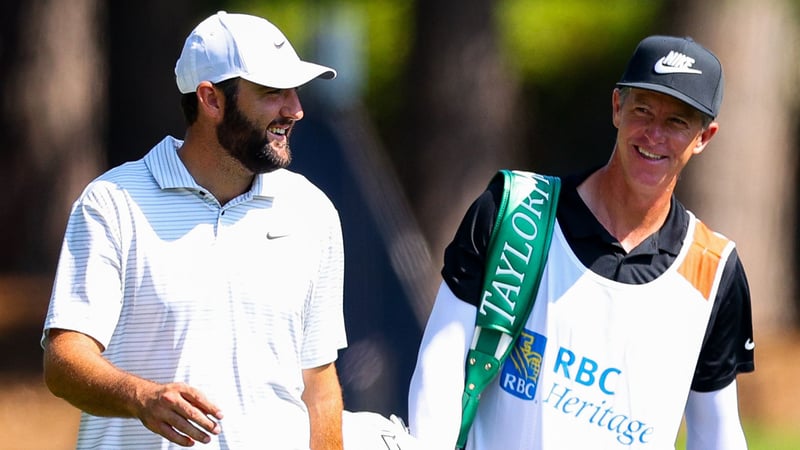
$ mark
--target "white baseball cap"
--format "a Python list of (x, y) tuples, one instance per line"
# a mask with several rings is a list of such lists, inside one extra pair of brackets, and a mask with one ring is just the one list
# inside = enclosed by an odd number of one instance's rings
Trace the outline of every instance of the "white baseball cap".
[(332, 68), (301, 60), (284, 34), (273, 24), (263, 18), (244, 14), (229, 14), (224, 11), (220, 11), (199, 24), (188, 36), (175, 67), (176, 82), (181, 93), (190, 93), (195, 91), (200, 82), (205, 81), (216, 83), (232, 78), (239, 77), (260, 85), (280, 89), (295, 88), (319, 77), (330, 80), (336, 77), (336, 71)]

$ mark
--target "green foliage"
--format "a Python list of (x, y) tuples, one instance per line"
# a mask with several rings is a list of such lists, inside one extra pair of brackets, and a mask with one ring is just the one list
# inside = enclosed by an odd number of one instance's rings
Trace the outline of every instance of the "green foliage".
[(280, 28), (287, 36), (297, 51), (302, 55), (310, 48), (314, 36), (306, 31), (318, 24), (317, 9), (313, 6), (319, 2), (300, 0), (285, 2), (279, 2), (271, 0), (252, 1), (244, 0), (230, 0), (226, 2), (226, 11), (233, 13), (245, 13), (257, 15), (266, 18)]
[(410, 2), (393, 0), (376, 0), (363, 3), (367, 25), (367, 35), (365, 41), (369, 47), (366, 53), (371, 80), (369, 84), (379, 85), (390, 84), (394, 82), (396, 77), (403, 72), (403, 67), (408, 57), (413, 42), (414, 30), (411, 17), (412, 11)]
[(800, 431), (792, 427), (785, 426), (781, 427), (768, 426), (763, 424), (745, 423), (744, 427), (749, 449), (752, 450), (795, 450), (800, 449)]
[[(522, 82), (546, 86), (560, 80), (576, 67), (592, 63), (617, 67), (629, 56), (630, 46), (646, 34), (658, 17), (662, 1), (624, 0), (497, 0), (496, 17), (503, 52), (511, 68)], [(370, 109), (379, 121), (392, 122), (388, 118), (397, 112), (404, 97), (399, 88), (414, 40), (413, 2), (405, 0), (297, 0), (289, 2), (272, 0), (230, 0), (225, 4), (229, 11), (254, 13), (266, 17), (282, 29), (303, 57), (316, 58), (315, 32), (323, 30), (332, 19), (342, 20), (342, 13), (354, 20), (352, 27), (358, 35), (353, 49), (364, 70), (361, 90)], [(606, 61), (616, 49), (624, 49), (618, 60)], [(324, 54), (317, 61), (328, 64)], [(337, 67), (340, 72), (349, 68)]]
[(615, 49), (624, 48), (623, 61), (629, 56), (628, 42), (637, 42), (648, 33), (659, 12), (660, 1), (625, 0), (609, 0), (600, 2), (593, 0), (509, 0), (498, 2), (498, 23), (508, 60), (519, 71), (521, 78), (537, 80), (537, 84), (545, 84), (555, 81), (565, 72), (576, 66), (575, 61), (601, 62)]
[(301, 55), (305, 57), (314, 50), (315, 33), (325, 29), (329, 20), (334, 16), (339, 20), (352, 20), (352, 25), (360, 35), (355, 50), (360, 58), (364, 58), (368, 76), (365, 80), (368, 86), (392, 84), (402, 71), (413, 41), (413, 28), (411, 14), (412, 2), (397, 0), (355, 0), (325, 1), (297, 0), (290, 2), (270, 0), (228, 0), (229, 11), (253, 13), (265, 17), (282, 29)]
[[(325, 64), (331, 64), (344, 76), (356, 76), (361, 82), (360, 90), (374, 117), (379, 122), (392, 120), (387, 118), (397, 113), (404, 94), (396, 85), (403, 75), (414, 36), (413, 20), (411, 16), (413, 3), (405, 0), (297, 0), (290, 2), (271, 0), (229, 0), (226, 5), (229, 11), (252, 13), (266, 18), (278, 26), (285, 33), (301, 56)], [(321, 43), (316, 40), (321, 32), (329, 31), (333, 20), (340, 21), (354, 34), (351, 42), (354, 60), (363, 68), (364, 73), (346, 73), (359, 69), (352, 67), (340, 67), (324, 55), (316, 56)]]
[[(659, 16), (662, 2), (655, 0), (608, 0), (601, 2), (594, 0), (497, 0), (496, 16), (502, 50), (522, 79), (535, 79), (544, 84), (554, 81), (578, 61), (602, 61), (605, 55), (617, 48), (624, 48), (623, 61), (629, 54), (628, 42), (636, 42), (647, 34)], [(311, 51), (313, 36), (309, 29), (321, 29), (337, 10), (349, 10), (360, 23), (363, 34), (359, 51), (369, 72), (366, 81), (369, 92), (382, 92), (381, 86), (391, 85), (401, 76), (414, 40), (413, 3), (407, 0), (297, 0), (290, 2), (271, 0), (229, 0), (230, 9), (251, 12), (265, 16), (282, 28), (299, 50)]]
[[(743, 426), (749, 450), (795, 450), (800, 449), (800, 431), (792, 427), (785, 425), (777, 425), (745, 420)], [(683, 423), (676, 444), (676, 450), (682, 450), (686, 448), (685, 426)]]

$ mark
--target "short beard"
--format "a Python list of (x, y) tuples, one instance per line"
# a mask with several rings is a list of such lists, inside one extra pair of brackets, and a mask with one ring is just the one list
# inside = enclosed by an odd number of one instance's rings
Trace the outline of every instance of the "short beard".
[(222, 122), (217, 126), (217, 138), (220, 145), (227, 150), (229, 154), (255, 174), (267, 173), (279, 169), (287, 167), (291, 161), (291, 153), (288, 143), (288, 135), (284, 150), (285, 156), (281, 155), (272, 145), (265, 129), (260, 129), (242, 113), (238, 106), (236, 92), (226, 99), (225, 109)]

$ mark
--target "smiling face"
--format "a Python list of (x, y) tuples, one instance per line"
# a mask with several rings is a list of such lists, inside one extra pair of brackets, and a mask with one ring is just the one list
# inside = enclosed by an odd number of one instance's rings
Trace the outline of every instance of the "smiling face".
[(615, 89), (613, 96), (613, 123), (618, 130), (616, 146), (613, 157), (622, 169), (627, 183), (641, 189), (664, 190), (671, 191), (677, 181), (678, 176), (691, 157), (701, 152), (718, 129), (718, 124), (713, 122), (704, 128), (702, 114), (687, 104), (671, 96), (651, 91), (633, 88), (624, 95), (619, 89)]
[(256, 174), (270, 172), (288, 166), (291, 161), (291, 152), (288, 140), (294, 123), (303, 118), (303, 111), (295, 89), (275, 89), (262, 86), (241, 79), (236, 94), (226, 99), (223, 119), (217, 127), (217, 135), (220, 145), (251, 172)]

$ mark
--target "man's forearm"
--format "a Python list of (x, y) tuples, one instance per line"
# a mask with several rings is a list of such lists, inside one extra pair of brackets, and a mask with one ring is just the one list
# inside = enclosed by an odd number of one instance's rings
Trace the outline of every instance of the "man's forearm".
[(310, 445), (312, 450), (343, 450), (342, 425), (342, 419), (343, 403), (341, 389), (334, 363), (328, 365), (303, 371), (304, 376), (305, 388), (303, 395), (303, 400), (307, 405), (309, 414), (311, 438)]
[(341, 401), (337, 402), (332, 401), (309, 410), (311, 429), (311, 450), (340, 450), (343, 448), (342, 425), (341, 419), (343, 406)]
[(67, 401), (79, 409), (95, 416), (134, 417), (135, 413), (132, 402), (136, 395), (137, 385), (149, 382), (119, 370), (102, 357), (100, 345), (87, 336), (72, 332), (64, 332), (52, 329), (45, 346), (44, 359), (44, 370), (45, 382), (53, 394)]
[(686, 408), (687, 444), (687, 450), (746, 450), (747, 446), (738, 413), (738, 402), (737, 387), (735, 379), (731, 384), (717, 391), (700, 393), (695, 391), (690, 392)]

